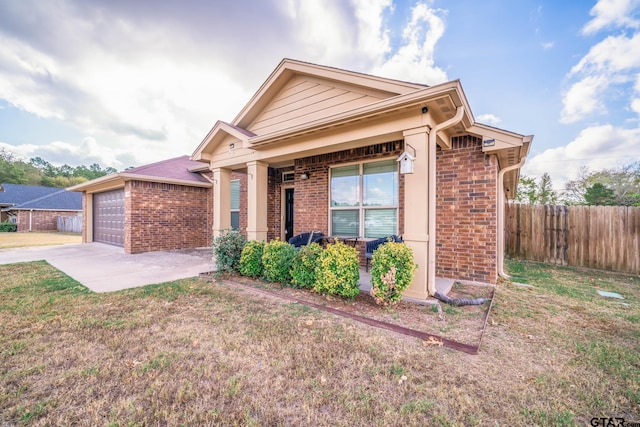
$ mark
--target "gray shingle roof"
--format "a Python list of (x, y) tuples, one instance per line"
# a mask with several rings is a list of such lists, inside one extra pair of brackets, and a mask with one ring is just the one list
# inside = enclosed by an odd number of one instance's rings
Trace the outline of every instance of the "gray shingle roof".
[(82, 210), (82, 194), (67, 191), (64, 189), (48, 187), (40, 187), (10, 184), (1, 184), (5, 191), (0, 193), (0, 202), (6, 207), (2, 211), (17, 210), (28, 210), (32, 209), (43, 210)]
[(8, 206), (20, 204), (35, 199), (61, 191), (61, 188), (34, 186), (15, 184), (10, 184), (2, 183), (0, 186), (5, 191), (0, 191), (0, 206)]

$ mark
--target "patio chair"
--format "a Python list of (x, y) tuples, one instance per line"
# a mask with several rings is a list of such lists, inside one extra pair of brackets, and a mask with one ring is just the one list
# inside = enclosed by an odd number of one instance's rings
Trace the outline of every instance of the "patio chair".
[(384, 244), (388, 242), (402, 243), (403, 241), (402, 237), (395, 235), (386, 237), (380, 238), (370, 241), (365, 244), (366, 271), (368, 272), (370, 261), (372, 260), (373, 254), (378, 248), (379, 246)]
[(298, 250), (303, 246), (307, 245), (311, 243), (316, 242), (324, 236), (322, 232), (314, 231), (302, 233), (291, 238), (287, 241), (294, 246)]

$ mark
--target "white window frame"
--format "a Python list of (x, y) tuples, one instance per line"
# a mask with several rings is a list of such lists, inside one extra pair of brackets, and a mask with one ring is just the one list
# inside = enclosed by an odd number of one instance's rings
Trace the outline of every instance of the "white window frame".
[[(364, 164), (386, 162), (393, 160), (389, 158), (383, 158), (357, 162), (343, 163), (331, 166), (329, 169), (328, 190), (329, 194), (328, 201), (328, 225), (329, 233), (333, 236), (332, 223), (332, 212), (340, 210), (349, 211), (359, 210), (359, 224), (358, 237), (365, 238), (365, 212), (368, 210), (391, 209), (395, 209), (396, 213), (396, 228), (393, 234), (398, 235), (400, 220), (399, 216), (400, 198), (400, 178), (399, 169), (396, 164), (396, 184), (397, 204), (393, 205), (365, 206), (363, 202), (364, 198)], [(332, 197), (331, 192), (332, 169), (350, 166), (359, 165), (358, 179), (359, 193), (359, 206), (331, 206)], [(373, 237), (365, 239), (375, 239)]]

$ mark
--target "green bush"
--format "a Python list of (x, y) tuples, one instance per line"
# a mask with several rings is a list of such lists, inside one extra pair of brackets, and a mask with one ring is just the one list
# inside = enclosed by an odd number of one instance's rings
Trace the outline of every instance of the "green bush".
[(239, 264), (242, 251), (246, 243), (245, 237), (238, 230), (224, 230), (221, 235), (215, 238), (213, 242), (213, 255), (216, 261), (218, 272), (238, 272)]
[(348, 246), (341, 242), (330, 245), (323, 251), (316, 269), (316, 281), (313, 289), (319, 293), (337, 295), (349, 299), (353, 299), (359, 292), (359, 265), (357, 252), (355, 248)]
[(270, 282), (279, 282), (285, 284), (291, 283), (291, 268), (296, 255), (296, 251), (294, 246), (279, 240), (273, 240), (265, 245), (262, 257), (263, 271), (263, 277)]
[(1, 222), (0, 225), (0, 232), (16, 232), (17, 230), (17, 225), (13, 223), (9, 222)]
[(320, 245), (316, 243), (312, 243), (301, 247), (294, 260), (291, 273), (292, 277), (292, 281), (291, 282), (294, 287), (310, 289), (314, 287), (316, 280), (316, 269), (323, 251)]
[(400, 300), (402, 293), (412, 282), (416, 266), (414, 262), (412, 249), (403, 243), (396, 243), (390, 242), (379, 246), (373, 255), (371, 263), (371, 281), (372, 285), (371, 294), (377, 303), (383, 305), (393, 304)]
[(249, 241), (244, 247), (241, 254), (239, 266), (239, 271), (242, 275), (255, 278), (260, 276), (263, 270), (262, 259), (263, 251), (265, 244), (261, 241)]

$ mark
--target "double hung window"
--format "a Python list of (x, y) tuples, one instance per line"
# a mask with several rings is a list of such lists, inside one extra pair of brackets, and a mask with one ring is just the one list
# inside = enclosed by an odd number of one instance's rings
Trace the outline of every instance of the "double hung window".
[(398, 233), (398, 180), (397, 161), (389, 160), (336, 167), (332, 168), (330, 174), (330, 216), (331, 234), (339, 236), (362, 236), (366, 238), (384, 237)]
[(240, 228), (239, 221), (240, 212), (239, 214), (240, 206), (240, 180), (231, 180), (231, 201), (230, 205), (231, 217), (231, 228), (237, 230)]

